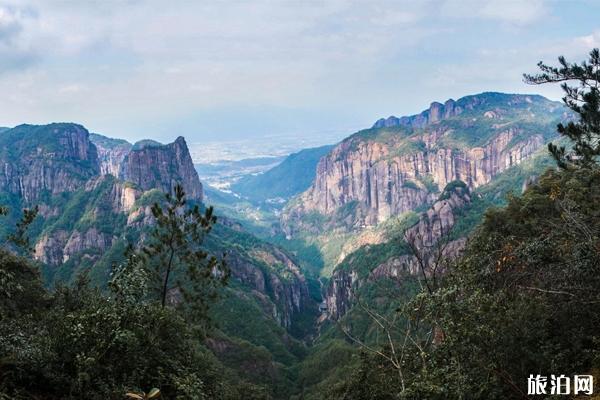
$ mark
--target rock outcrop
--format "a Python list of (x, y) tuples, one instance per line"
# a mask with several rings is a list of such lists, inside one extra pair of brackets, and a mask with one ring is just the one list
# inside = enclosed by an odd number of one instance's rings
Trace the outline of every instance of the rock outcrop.
[(328, 318), (334, 320), (338, 320), (353, 306), (354, 294), (360, 282), (358, 279), (358, 275), (355, 271), (340, 270), (335, 272), (329, 282), (324, 294), (324, 301)]
[[(326, 215), (330, 215), (346, 204), (356, 201), (367, 210), (362, 217), (361, 225), (375, 225), (395, 215), (411, 210), (432, 201), (431, 191), (421, 181), (431, 178), (438, 187), (443, 187), (453, 180), (463, 180), (471, 189), (490, 182), (499, 173), (531, 156), (544, 143), (541, 135), (534, 135), (517, 137), (523, 133), (513, 129), (500, 132), (488, 145), (465, 150), (443, 148), (426, 150), (400, 156), (393, 156), (394, 149), (382, 143), (361, 142), (356, 149), (349, 150), (354, 145), (351, 141), (343, 143), (322, 159), (317, 167), (316, 179), (313, 185), (301, 198), (304, 210), (314, 210)], [(516, 141), (515, 145), (509, 146), (512, 141)]]
[[(267, 269), (262, 269), (254, 272), (254, 279), (249, 281), (259, 284), (254, 288), (263, 293), (272, 292), (272, 298), (277, 307), (273, 309), (273, 317), (283, 326), (288, 328), (291, 326), (294, 316), (307, 309), (308, 305), (311, 301), (309, 297), (308, 288), (305, 278), (300, 269), (285, 253), (274, 247), (253, 250), (248, 254), (265, 265)], [(242, 278), (244, 277), (239, 277), (240, 272), (236, 269), (232, 268), (232, 276)], [(247, 269), (242, 269), (244, 276), (248, 276)], [(262, 275), (262, 277), (257, 276), (257, 274)]]
[[(149, 206), (165, 197), (161, 192), (170, 191), (175, 184), (181, 183), (188, 196), (196, 200), (202, 200), (202, 186), (193, 165), (185, 140), (181, 136), (173, 143), (165, 145), (152, 141), (142, 141), (133, 146), (125, 141), (88, 133), (82, 126), (74, 124), (53, 124), (45, 126), (24, 125), (6, 130), (0, 135), (1, 151), (0, 189), (10, 194), (16, 203), (26, 205), (39, 204), (41, 232), (34, 240), (34, 257), (49, 267), (50, 273), (60, 271), (61, 277), (70, 277), (70, 270), (91, 269), (99, 280), (107, 279), (111, 264), (122, 260), (121, 256), (128, 243), (138, 243), (144, 240), (148, 226), (155, 222)], [(215, 254), (228, 253), (228, 263), (233, 276), (245, 289), (235, 288), (240, 298), (253, 299), (264, 308), (265, 314), (285, 328), (291, 328), (298, 316), (317, 308), (309, 295), (306, 281), (299, 268), (287, 254), (276, 247), (265, 243), (258, 243), (237, 224), (222, 218), (222, 230), (232, 229), (239, 236), (247, 235), (248, 246), (238, 243), (232, 247), (226, 239), (211, 235), (211, 249)], [(182, 295), (175, 289), (174, 298)]]
[(126, 156), (132, 148), (131, 144), (125, 140), (109, 138), (98, 134), (90, 134), (90, 139), (95, 145), (97, 149), (100, 167), (100, 173), (103, 175), (112, 175), (119, 178), (121, 166)]
[(465, 184), (461, 181), (455, 181), (446, 187), (439, 199), (425, 212), (420, 215), (419, 222), (405, 232), (404, 237), (405, 241), (410, 242), (415, 249), (429, 248), (433, 246), (442, 238), (448, 235), (456, 222), (456, 211), (461, 209), (471, 203), (471, 195)]
[(119, 177), (124, 180), (135, 184), (142, 190), (159, 189), (169, 193), (176, 184), (182, 184), (187, 195), (191, 198), (202, 200), (203, 194), (202, 185), (195, 169), (184, 137), (178, 137), (175, 142), (165, 145), (134, 146), (132, 150), (125, 156), (119, 172)]
[[(549, 116), (558, 119), (565, 117), (559, 106), (538, 96), (486, 94), (478, 96), (469, 96), (456, 102), (449, 100), (444, 105), (436, 103), (419, 115), (376, 122), (375, 129), (359, 132), (343, 141), (318, 163), (316, 177), (312, 186), (287, 208), (282, 217), (282, 227), (288, 236), (294, 236), (295, 231), (311, 229), (302, 225), (306, 216), (316, 213), (330, 219), (340, 220), (340, 213), (352, 208), (353, 218), (347, 226), (352, 229), (376, 225), (392, 216), (432, 203), (439, 193), (437, 189), (445, 187), (450, 181), (461, 180), (471, 189), (487, 184), (497, 175), (531, 157), (555, 131), (555, 124), (546, 122)], [(301, 229), (295, 229), (294, 223), (300, 223)], [(388, 126), (399, 127), (390, 130)]]
[(541, 96), (537, 95), (528, 95), (508, 94), (493, 92), (485, 92), (480, 94), (467, 96), (463, 97), (456, 101), (452, 99), (448, 99), (444, 104), (437, 102), (431, 103), (430, 107), (419, 114), (410, 116), (381, 118), (374, 123), (373, 128), (379, 128), (401, 126), (413, 128), (423, 128), (428, 125), (460, 115), (464, 113), (471, 113), (483, 110), (483, 116), (487, 118), (498, 118), (505, 114), (506, 109), (530, 108), (531, 105), (535, 103), (539, 104), (546, 103), (545, 105), (552, 113), (562, 107), (557, 103), (552, 103)]
[(462, 106), (462, 105), (449, 98), (444, 104), (437, 102), (433, 102), (428, 109), (417, 115), (411, 116), (406, 116), (399, 118), (392, 116), (386, 119), (382, 118), (375, 122), (372, 128), (378, 128), (400, 126), (405, 126), (415, 128), (421, 128), (429, 124), (461, 114), (466, 109), (473, 109), (477, 103), (473, 103)]
[[(443, 273), (443, 265), (433, 265), (444, 259), (457, 257), (464, 248), (466, 241), (465, 237), (451, 240), (449, 235), (457, 219), (456, 213), (471, 203), (471, 195), (467, 187), (463, 182), (458, 181), (452, 183), (445, 188), (440, 197), (427, 211), (421, 214), (418, 222), (404, 232), (403, 240), (410, 243), (416, 253), (401, 254), (391, 257), (378, 265), (374, 265), (368, 274), (361, 277), (356, 270), (346, 268), (335, 270), (324, 292), (325, 313), (328, 319), (338, 320), (342, 317), (352, 308), (357, 292), (365, 281), (370, 281), (382, 279), (391, 279), (400, 281), (407, 276), (425, 273), (428, 277), (435, 270), (436, 274)], [(421, 264), (415, 255), (419, 254)], [(426, 267), (421, 272), (421, 265)]]
[(0, 164), (0, 191), (7, 192), (29, 203), (39, 200), (43, 193), (52, 195), (77, 190), (89, 179), (99, 173), (99, 165), (96, 147), (89, 141), (89, 132), (80, 125), (68, 123), (59, 123), (42, 126), (30, 125), (21, 125), (2, 133), (0, 137)]

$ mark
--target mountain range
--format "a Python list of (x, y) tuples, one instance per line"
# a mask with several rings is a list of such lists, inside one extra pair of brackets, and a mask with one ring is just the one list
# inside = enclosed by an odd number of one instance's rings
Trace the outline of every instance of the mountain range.
[[(214, 205), (220, 220), (205, 246), (215, 254), (226, 253), (233, 278), (213, 312), (219, 330), (207, 343), (223, 364), (242, 379), (267, 385), (273, 398), (286, 398), (301, 393), (304, 399), (318, 399), (320, 390), (340, 378), (356, 350), (338, 329), (340, 324), (354, 327), (364, 341), (373, 340), (374, 328), (356, 303), (361, 298), (384, 313), (398, 305), (389, 301), (389, 290), (401, 291), (401, 296), (410, 296), (416, 261), (406, 238), (418, 238), (417, 248), (426, 248), (448, 234), (447, 256), (459, 254), (472, 229), (476, 226), (487, 208), (501, 204), (509, 191), (521, 191), (550, 165), (545, 149), (547, 142), (556, 139), (556, 124), (572, 117), (561, 104), (540, 96), (488, 92), (437, 103), (415, 116), (380, 118), (370, 128), (354, 133), (338, 144), (299, 151), (264, 173), (246, 175), (229, 187), (235, 195), (202, 185), (183, 136), (168, 145), (148, 140), (133, 144), (89, 132), (74, 122), (0, 128), (0, 203), (16, 210), (37, 205), (40, 212), (30, 231), (35, 256), (48, 286), (71, 281), (80, 273), (86, 273), (98, 287), (105, 287), (114, 265), (122, 262), (126, 245), (139, 243), (153, 222), (150, 206), (180, 182), (193, 203)], [(16, 220), (4, 220), (0, 232), (4, 237)], [(331, 364), (333, 359), (348, 361), (345, 368)], [(279, 207), (265, 207), (277, 200)]]
[[(138, 243), (152, 223), (151, 205), (158, 201), (178, 183), (182, 184), (190, 201), (201, 203), (204, 197), (202, 185), (194, 168), (185, 140), (181, 137), (166, 145), (151, 141), (133, 143), (89, 133), (81, 124), (58, 123), (40, 126), (22, 125), (3, 131), (0, 137), (2, 171), (0, 175), (1, 203), (15, 210), (38, 205), (39, 213), (30, 232), (35, 259), (39, 261), (47, 285), (73, 281), (79, 273), (86, 273), (95, 284), (103, 288), (109, 280), (113, 265), (123, 262), (126, 245)], [(213, 310), (221, 332), (209, 342), (217, 354), (227, 361), (231, 354), (240, 351), (251, 354), (261, 366), (247, 372), (233, 361), (231, 366), (244, 376), (252, 376), (253, 381), (261, 381), (263, 373), (272, 384), (275, 375), (284, 381), (283, 365), (295, 362), (304, 345), (300, 340), (310, 333), (311, 327), (304, 322), (316, 313), (316, 300), (312, 298), (303, 274), (286, 251), (249, 234), (236, 222), (222, 218), (205, 245), (215, 254), (226, 254), (234, 281), (223, 293), (223, 301)], [(2, 227), (5, 235), (16, 220), (4, 220)], [(245, 322), (244, 328), (237, 323), (241, 317)]]

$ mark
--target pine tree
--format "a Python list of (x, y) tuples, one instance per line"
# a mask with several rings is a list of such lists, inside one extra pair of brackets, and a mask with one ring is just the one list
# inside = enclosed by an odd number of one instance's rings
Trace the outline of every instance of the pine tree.
[(21, 220), (16, 225), (16, 231), (8, 236), (7, 240), (14, 245), (16, 253), (25, 254), (31, 254), (34, 250), (31, 245), (30, 240), (27, 234), (28, 229), (36, 218), (39, 212), (39, 208), (37, 205), (30, 209), (23, 209), (23, 214)]
[[(219, 260), (214, 256), (210, 256), (202, 247), (205, 237), (211, 230), (216, 221), (212, 207), (208, 207), (202, 214), (198, 205), (188, 207), (185, 193), (181, 185), (176, 185), (172, 194), (166, 194), (164, 206), (156, 203), (152, 206), (152, 211), (156, 224), (143, 250), (146, 265), (150, 266), (158, 284), (157, 286), (162, 307), (166, 307), (169, 290), (177, 289), (202, 321), (207, 318), (206, 314), (210, 303), (216, 295), (217, 288), (226, 282), (229, 272), (223, 259)], [(178, 279), (185, 277), (185, 284)]]
[[(579, 116), (578, 120), (559, 124), (557, 128), (560, 135), (570, 139), (574, 144), (572, 150), (568, 151), (564, 146), (558, 146), (552, 143), (548, 145), (549, 150), (561, 168), (567, 168), (571, 166), (590, 166), (596, 164), (600, 153), (600, 51), (596, 48), (590, 52), (588, 61), (584, 61), (580, 64), (567, 62), (563, 56), (558, 58), (560, 66), (555, 67), (539, 62), (538, 66), (542, 72), (536, 75), (524, 74), (525, 82), (531, 84), (557, 83), (562, 82), (561, 86), (565, 94), (563, 100), (564, 104)], [(578, 82), (577, 86), (570, 86), (568, 82)]]

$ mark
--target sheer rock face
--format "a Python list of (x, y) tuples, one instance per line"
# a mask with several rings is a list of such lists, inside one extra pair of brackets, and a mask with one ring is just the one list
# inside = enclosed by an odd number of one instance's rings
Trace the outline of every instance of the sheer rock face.
[[(361, 223), (370, 227), (393, 216), (432, 202), (431, 193), (420, 181), (430, 179), (442, 189), (451, 181), (462, 180), (472, 189), (490, 182), (496, 175), (510, 167), (518, 164), (530, 156), (543, 145), (543, 137), (537, 134), (520, 138), (517, 130), (511, 129), (501, 132), (486, 145), (465, 150), (460, 150), (445, 148), (433, 149), (437, 134), (424, 135), (423, 139), (432, 149), (394, 157), (392, 147), (383, 143), (371, 142), (361, 142), (356, 149), (351, 141), (342, 143), (318, 163), (315, 183), (301, 197), (301, 210), (299, 214), (310, 211), (317, 211), (326, 215), (331, 215), (346, 204), (356, 201), (367, 210)], [(508, 146), (515, 138), (518, 143)]]
[[(22, 201), (23, 205), (38, 204), (43, 227), (40, 236), (34, 238), (34, 258), (56, 269), (66, 263), (76, 268), (82, 265), (95, 270), (99, 276), (106, 272), (107, 255), (121, 254), (124, 243), (141, 232), (141, 241), (144, 237), (143, 229), (155, 222), (149, 204), (161, 194), (148, 192), (153, 189), (168, 191), (177, 183), (182, 183), (189, 197), (202, 200), (202, 187), (183, 138), (165, 146), (148, 140), (133, 147), (125, 141), (88, 133), (83, 127), (73, 124), (53, 124), (46, 126), (24, 126), (0, 132), (0, 140), (9, 143), (0, 150), (2, 166), (0, 173), (0, 188), (9, 191)], [(214, 245), (228, 253), (227, 261), (232, 273), (232, 278), (240, 282), (245, 289), (235, 289), (237, 295), (252, 297), (264, 308), (266, 314), (286, 329), (291, 327), (297, 315), (316, 308), (314, 301), (310, 298), (306, 281), (299, 268), (286, 253), (273, 246), (264, 243), (246, 248), (241, 246), (231, 249), (228, 243), (219, 243), (220, 238), (214, 237)], [(218, 222), (242, 233), (242, 228), (224, 218), (220, 218)]]
[[(417, 250), (427, 248), (436, 249), (436, 243), (440, 243), (439, 251), (446, 257), (454, 258), (460, 255), (466, 243), (465, 238), (442, 242), (456, 222), (456, 212), (471, 203), (471, 195), (466, 187), (458, 187), (443, 193), (442, 198), (437, 201), (425, 212), (421, 214), (419, 221), (405, 232), (404, 240), (412, 242)], [(367, 280), (389, 279), (400, 280), (408, 275), (420, 274), (420, 268), (417, 258), (411, 254), (406, 254), (391, 258), (374, 267), (366, 277), (360, 278), (357, 272), (352, 270), (335, 270), (324, 293), (324, 302), (326, 306), (326, 315), (328, 319), (338, 320), (345, 315), (353, 305), (357, 289)], [(423, 262), (430, 268), (438, 254), (428, 254), (422, 251)], [(425, 274), (429, 275), (432, 269), (426, 269)]]
[(83, 232), (75, 231), (70, 236), (63, 249), (63, 256), (62, 263), (67, 262), (72, 256), (81, 252), (84, 250), (96, 249), (102, 251), (109, 249), (117, 238), (108, 233), (99, 232), (96, 228), (90, 228)]
[(444, 236), (448, 234), (456, 221), (455, 212), (469, 204), (471, 201), (470, 192), (465, 188), (457, 187), (437, 201), (425, 212), (420, 215), (419, 222), (406, 231), (404, 239), (408, 242), (412, 243), (416, 249), (420, 249), (433, 246)]
[[(278, 274), (254, 268), (254, 282), (259, 284), (254, 288), (263, 293), (267, 292), (267, 286), (272, 293), (272, 300), (278, 306), (272, 310), (274, 318), (283, 326), (287, 328), (291, 327), (294, 315), (299, 313), (306, 309), (311, 301), (309, 296), (307, 283), (304, 276), (297, 265), (284, 253), (275, 247), (267, 249), (255, 249), (248, 254), (266, 264), (272, 269), (279, 270)], [(240, 269), (232, 268), (232, 276), (239, 277)], [(249, 274), (243, 269), (243, 275), (247, 276)]]
[[(92, 250), (91, 258), (99, 258), (103, 252), (111, 248), (115, 241), (109, 221), (113, 221), (115, 230), (122, 229), (119, 221), (126, 225), (129, 215), (136, 211), (136, 202), (145, 191), (152, 189), (167, 191), (177, 182), (182, 182), (189, 196), (198, 200), (202, 200), (202, 187), (183, 138), (178, 138), (174, 143), (135, 150), (126, 141), (89, 133), (84, 127), (71, 123), (56, 123), (47, 125), (23, 125), (3, 131), (0, 135), (0, 190), (10, 194), (25, 207), (34, 204), (39, 206), (41, 218), (50, 222), (57, 219), (68, 209), (73, 220), (62, 220), (55, 226), (47, 226), (34, 245), (35, 257), (46, 264), (57, 266), (67, 261), (77, 254)], [(118, 179), (116, 175), (121, 175), (134, 184)]]
[(134, 207), (135, 203), (140, 196), (144, 193), (136, 188), (126, 183), (105, 175), (94, 178), (88, 181), (84, 187), (85, 192), (91, 192), (96, 190), (102, 185), (107, 185), (108, 189), (100, 193), (102, 205), (110, 205), (110, 207), (114, 213), (129, 213)]
[(382, 118), (375, 122), (372, 128), (378, 128), (400, 126), (405, 126), (415, 128), (422, 128), (429, 124), (461, 114), (466, 109), (471, 110), (477, 105), (474, 103), (467, 104), (462, 106), (452, 99), (448, 99), (444, 104), (437, 102), (433, 102), (428, 109), (417, 115), (401, 117), (399, 118), (392, 116), (386, 119)]
[(373, 129), (359, 132), (340, 143), (318, 163), (315, 180), (311, 187), (286, 209), (281, 218), (281, 225), (288, 238), (311, 227), (305, 223), (305, 216), (319, 214), (328, 219), (339, 219), (340, 211), (352, 206), (353, 220), (343, 225), (352, 229), (376, 225), (392, 216), (432, 203), (439, 193), (435, 187), (442, 189), (450, 182), (461, 179), (471, 189), (487, 184), (503, 171), (529, 158), (555, 133), (555, 123), (567, 117), (560, 105), (537, 96), (492, 94), (465, 97), (457, 101), (449, 100), (445, 104), (433, 103), (429, 109), (415, 116), (383, 119), (376, 122)]
[(43, 263), (51, 265), (61, 265), (63, 258), (63, 250), (69, 235), (65, 230), (56, 230), (49, 234), (46, 234), (39, 238), (34, 247), (34, 257)]
[(376, 121), (372, 128), (377, 128), (403, 126), (413, 128), (424, 128), (431, 124), (458, 116), (462, 114), (480, 110), (483, 107), (491, 108), (482, 111), (485, 118), (500, 118), (505, 112), (506, 107), (515, 108), (526, 106), (536, 103), (543, 103), (551, 111), (555, 111), (558, 106), (556, 103), (553, 104), (540, 96), (530, 95), (509, 94), (489, 92), (479, 94), (473, 95), (463, 97), (457, 100), (449, 99), (443, 104), (438, 102), (431, 103), (430, 107), (419, 114), (410, 116), (382, 118)]
[(357, 273), (353, 271), (341, 270), (334, 273), (325, 292), (324, 301), (327, 311), (327, 318), (334, 320), (339, 320), (352, 307), (353, 303), (355, 290), (360, 283)]
[[(94, 221), (114, 220), (116, 230), (117, 228), (116, 215), (130, 213), (137, 199), (142, 195), (140, 191), (112, 177), (106, 176), (99, 176), (88, 181), (84, 186), (84, 194), (89, 194), (89, 202), (81, 205), (84, 209), (80, 210), (83, 215), (79, 220), (79, 228), (70, 230), (62, 229), (55, 230), (51, 229), (38, 239), (34, 249), (34, 257), (40, 261), (49, 265), (57, 266), (68, 261), (73, 257), (84, 252), (96, 251), (87, 258), (99, 258), (101, 254), (111, 248), (118, 238), (111, 232), (102, 231), (95, 225)], [(56, 215), (60, 215), (61, 211), (57, 210)]]
[(95, 145), (97, 149), (100, 167), (100, 173), (103, 175), (111, 175), (115, 177), (119, 177), (121, 167), (126, 155), (130, 152), (132, 145), (124, 140), (108, 138), (97, 134), (91, 134), (90, 139)]
[(134, 148), (125, 156), (119, 172), (120, 178), (135, 184), (144, 191), (156, 188), (169, 193), (175, 185), (179, 183), (183, 185), (184, 189), (189, 197), (198, 200), (202, 200), (203, 194), (202, 185), (195, 169), (186, 143), (183, 137), (178, 137), (175, 142), (165, 145), (156, 145), (142, 147), (138, 149)]
[(2, 146), (6, 146), (6, 151), (0, 152), (0, 190), (15, 195), (28, 203), (37, 201), (43, 193), (56, 194), (75, 191), (88, 179), (99, 173), (99, 166), (96, 147), (89, 141), (89, 132), (81, 126), (76, 124), (65, 124), (61, 123), (43, 126), (21, 125), (2, 133), (0, 139)]

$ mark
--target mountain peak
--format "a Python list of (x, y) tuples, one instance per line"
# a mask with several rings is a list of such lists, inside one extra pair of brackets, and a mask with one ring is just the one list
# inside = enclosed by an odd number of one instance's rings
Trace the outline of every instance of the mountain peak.
[(151, 140), (140, 141), (133, 145), (132, 149), (124, 158), (119, 174), (121, 178), (137, 185), (143, 190), (148, 190), (157, 188), (165, 192), (170, 192), (175, 184), (182, 184), (186, 192), (192, 198), (201, 200), (203, 195), (202, 185), (193, 164), (185, 139), (180, 136), (173, 143), (164, 144)]
[(150, 139), (144, 139), (139, 141), (138, 141), (133, 144), (132, 151), (137, 151), (142, 150), (146, 148), (153, 147), (159, 147), (163, 146), (163, 144), (157, 141)]
[(386, 119), (382, 118), (375, 122), (372, 128), (379, 128), (399, 126), (403, 126), (415, 128), (422, 128), (430, 124), (459, 115), (468, 111), (475, 111), (485, 107), (490, 110), (526, 107), (532, 107), (533, 105), (544, 106), (551, 108), (557, 108), (560, 103), (551, 101), (540, 95), (528, 94), (512, 94), (497, 92), (483, 92), (478, 94), (470, 95), (462, 97), (457, 100), (449, 99), (442, 103), (436, 101), (432, 102), (429, 108), (416, 115), (397, 117), (392, 115)]
[(72, 191), (79, 187), (88, 179), (98, 174), (99, 168), (97, 149), (90, 141), (88, 131), (82, 125), (71, 123), (54, 123), (46, 125), (33, 125), (23, 124), (2, 132), (0, 136), (0, 158), (6, 167), (0, 177), (0, 190), (21, 197), (27, 202), (37, 200), (43, 192), (53, 194)]

